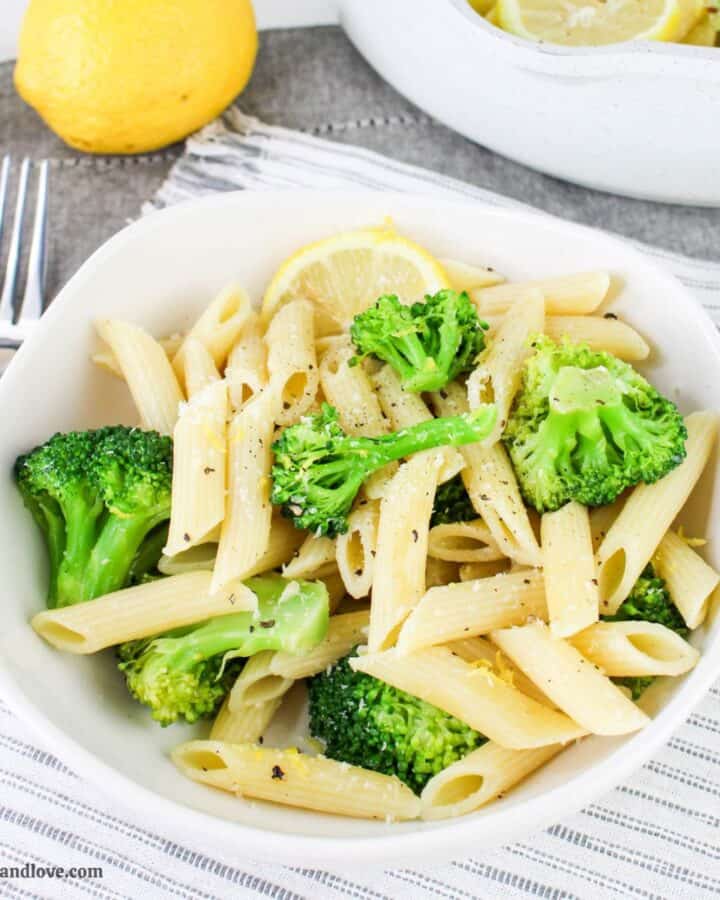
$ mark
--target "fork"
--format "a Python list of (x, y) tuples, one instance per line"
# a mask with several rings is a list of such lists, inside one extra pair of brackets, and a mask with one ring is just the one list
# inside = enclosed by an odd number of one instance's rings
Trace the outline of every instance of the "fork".
[[(17, 349), (30, 332), (42, 314), (45, 304), (45, 288), (47, 233), (48, 160), (38, 163), (38, 183), (24, 294), (19, 305), (17, 300), (28, 189), (33, 163), (26, 157), (21, 163), (15, 211), (10, 237), (5, 275), (0, 296), (0, 348)], [(6, 224), (6, 211), (11, 169), (11, 158), (6, 154), (0, 167), (0, 248)]]

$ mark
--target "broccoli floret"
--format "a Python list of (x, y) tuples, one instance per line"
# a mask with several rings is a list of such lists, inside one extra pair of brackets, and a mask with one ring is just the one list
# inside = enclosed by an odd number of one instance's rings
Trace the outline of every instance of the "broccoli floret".
[[(664, 580), (656, 575), (653, 566), (649, 563), (636, 582), (631, 593), (613, 615), (601, 615), (603, 621), (622, 621), (631, 620), (646, 621), (661, 624), (685, 638), (689, 631), (679, 611), (672, 601)], [(654, 680), (654, 676), (614, 677), (614, 682), (631, 690), (633, 700), (637, 700)]]
[(682, 462), (685, 456), (686, 428), (677, 409), (629, 365), (608, 353), (591, 351), (586, 345), (558, 344), (541, 336), (534, 341), (535, 352), (526, 363), (521, 386), (503, 434), (525, 501), (540, 512), (555, 510), (572, 499), (590, 507), (611, 503), (623, 490), (638, 483), (654, 483)]
[(309, 681), (310, 730), (313, 737), (323, 740), (327, 757), (389, 775), (396, 775), (418, 795), (431, 777), (484, 743), (486, 739), (461, 721), (430, 704), (364, 673), (353, 671), (348, 661), (355, 651)]
[(358, 491), (368, 476), (389, 462), (422, 451), (446, 445), (455, 446), (483, 440), (491, 432), (496, 416), (495, 406), (482, 406), (473, 412), (452, 417), (432, 419), (394, 433), (373, 438), (347, 435), (338, 423), (337, 409), (323, 403), (321, 413), (303, 418), (298, 424), (287, 427), (273, 446), (275, 457), (272, 472), (271, 503), (282, 506), (283, 512), (297, 527), (333, 537), (345, 532), (348, 526), (347, 517)]
[(471, 369), (485, 345), (484, 334), (487, 324), (479, 320), (476, 310), (466, 293), (457, 293), (451, 290), (442, 290), (432, 296), (426, 296), (425, 301), (404, 306), (395, 294), (380, 297), (372, 307), (355, 316), (350, 328), (351, 336), (361, 358), (370, 355), (387, 362), (399, 375), (404, 389), (411, 392), (438, 391), (459, 375)]
[(147, 536), (170, 517), (172, 445), (170, 437), (123, 426), (115, 426), (96, 430), (58, 434), (16, 461), (15, 475), (24, 500), (46, 537), (51, 567), (48, 607), (61, 607), (88, 600), (126, 586), (130, 580), (133, 563)]
[(229, 690), (245, 658), (265, 650), (282, 650), (298, 655), (306, 654), (326, 636), (329, 615), (327, 590), (321, 582), (294, 582), (272, 575), (249, 579), (246, 583), (259, 599), (256, 612), (245, 611), (218, 617), (155, 637), (126, 643), (118, 649), (119, 668), (125, 675), (129, 691), (140, 702), (150, 707), (153, 718), (165, 726), (183, 718), (190, 723), (213, 714)]
[(438, 487), (436, 492), (430, 524), (432, 528), (437, 525), (470, 521), (476, 519), (478, 515), (473, 506), (462, 479), (461, 475), (457, 475)]

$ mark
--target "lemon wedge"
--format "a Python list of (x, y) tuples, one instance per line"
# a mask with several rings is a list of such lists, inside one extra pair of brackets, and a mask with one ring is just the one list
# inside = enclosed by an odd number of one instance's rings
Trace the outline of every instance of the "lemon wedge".
[(314, 303), (316, 308), (316, 326), (318, 335), (328, 335), (347, 328), (355, 315), (369, 307), (383, 294), (393, 293), (405, 302), (412, 302), (450, 286), (448, 277), (441, 264), (424, 248), (397, 233), (390, 225), (377, 228), (369, 228), (340, 234), (303, 247), (284, 262), (271, 280), (263, 299), (263, 316), (266, 321), (284, 304), (293, 299), (304, 298)]
[(717, 39), (717, 31), (709, 15), (705, 14), (698, 22), (683, 38), (682, 43), (690, 45), (709, 47), (714, 47)]
[(702, 0), (565, 0), (561, 3), (556, 0), (497, 0), (497, 17), (501, 28), (527, 39), (568, 46), (599, 46), (634, 40), (680, 41), (702, 16), (704, 9)]

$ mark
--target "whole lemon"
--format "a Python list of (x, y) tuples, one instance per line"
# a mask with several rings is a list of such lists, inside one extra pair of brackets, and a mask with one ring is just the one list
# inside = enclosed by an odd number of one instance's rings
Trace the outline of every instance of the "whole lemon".
[(94, 153), (136, 153), (156, 149), (179, 140), (216, 117), (245, 86), (251, 75), (257, 50), (257, 34), (251, 0), (31, 0), (22, 25), (15, 81), (19, 93), (63, 140), (77, 149)]

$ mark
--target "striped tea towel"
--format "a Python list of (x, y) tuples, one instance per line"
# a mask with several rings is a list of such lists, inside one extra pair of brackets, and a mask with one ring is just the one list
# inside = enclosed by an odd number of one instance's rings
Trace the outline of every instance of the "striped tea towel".
[[(471, 856), (447, 864), (387, 870), (324, 871), (258, 864), (244, 858), (240, 846), (234, 854), (219, 850), (195, 833), (171, 834), (142, 810), (121, 809), (59, 760), (0, 702), (0, 897), (176, 898), (274, 898), (278, 900), (327, 900), (346, 897), (362, 900), (485, 900), (539, 897), (548, 900), (602, 900), (623, 897), (693, 900), (720, 895), (720, 685), (714, 687), (660, 754), (624, 784), (577, 815), (504, 848), (485, 852), (480, 845)], [(193, 138), (150, 207), (159, 207), (213, 191), (294, 187), (327, 189), (351, 187), (426, 193), (475, 199), (496, 206), (520, 206), (487, 191), (353, 147), (266, 125), (233, 110)], [(691, 289), (720, 325), (720, 267), (643, 246), (642, 250), (668, 268)], [(30, 864), (102, 868), (102, 877), (31, 880), (2, 880), (2, 866)]]

